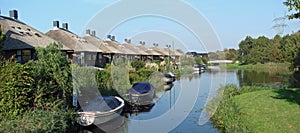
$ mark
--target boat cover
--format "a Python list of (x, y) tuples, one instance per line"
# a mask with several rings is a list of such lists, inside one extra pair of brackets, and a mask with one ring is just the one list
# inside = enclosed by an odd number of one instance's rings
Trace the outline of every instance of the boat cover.
[(152, 90), (154, 89), (154, 88), (151, 83), (147, 82), (138, 82), (134, 84), (133, 85), (129, 91), (128, 93), (131, 94), (143, 94), (147, 93)]
[(96, 111), (105, 112), (116, 108), (121, 105), (121, 102), (113, 96), (99, 96), (97, 97), (88, 103), (86, 106), (82, 107), (82, 110), (85, 111)]

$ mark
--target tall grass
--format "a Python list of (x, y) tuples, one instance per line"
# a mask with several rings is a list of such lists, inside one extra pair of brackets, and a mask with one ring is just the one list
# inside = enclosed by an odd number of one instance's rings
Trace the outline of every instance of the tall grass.
[(74, 121), (70, 120), (73, 119), (71, 111), (63, 110), (45, 110), (39, 109), (37, 110), (30, 110), (26, 111), (21, 115), (17, 117), (5, 117), (1, 115), (0, 116), (1, 121), (0, 122), (0, 132), (16, 132), (20, 133), (35, 132), (65, 132), (74, 125)]

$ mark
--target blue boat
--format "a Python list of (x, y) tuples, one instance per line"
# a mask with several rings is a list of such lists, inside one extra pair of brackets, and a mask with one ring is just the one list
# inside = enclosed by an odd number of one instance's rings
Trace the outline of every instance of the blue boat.
[(134, 84), (133, 85), (130, 89), (129, 89), (125, 95), (125, 98), (129, 104), (134, 105), (132, 106), (136, 105), (140, 106), (141, 105), (146, 105), (153, 104), (153, 100), (155, 96), (155, 88), (151, 83), (147, 82), (138, 82)]

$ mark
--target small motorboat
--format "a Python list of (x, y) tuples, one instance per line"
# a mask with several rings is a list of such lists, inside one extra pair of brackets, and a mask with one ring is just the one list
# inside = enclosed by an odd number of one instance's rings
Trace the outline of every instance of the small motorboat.
[(148, 105), (153, 103), (153, 100), (155, 96), (155, 89), (154, 87), (151, 83), (147, 82), (138, 82), (134, 84), (133, 84), (131, 88), (129, 89), (125, 95), (125, 99), (129, 102), (129, 104), (136, 106), (135, 105), (139, 106), (144, 105)]
[(97, 97), (93, 100), (89, 102), (88, 103), (87, 105), (81, 108), (81, 111), (77, 111), (75, 114), (77, 115), (77, 123), (83, 126), (89, 126), (93, 124), (96, 125), (105, 123), (119, 116), (123, 110), (123, 108), (125, 104), (124, 100), (119, 97), (115, 96), (101, 96)]
[(197, 65), (199, 64), (195, 65), (194, 64), (193, 68), (196, 74), (197, 73), (201, 73), (205, 72), (206, 68), (206, 65), (204, 64)]
[(171, 83), (169, 84), (165, 84), (164, 87), (165, 92), (166, 91), (171, 90), (174, 85), (175, 84)]
[(167, 73), (163, 75), (164, 77), (164, 83), (166, 84), (170, 84), (175, 81), (175, 75), (170, 72), (168, 73)]

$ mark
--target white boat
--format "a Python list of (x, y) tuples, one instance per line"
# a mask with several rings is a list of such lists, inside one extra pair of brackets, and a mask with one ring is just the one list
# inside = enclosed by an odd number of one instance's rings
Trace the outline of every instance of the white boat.
[(102, 124), (107, 122), (119, 116), (123, 110), (124, 104), (125, 106), (124, 100), (119, 97), (115, 96), (100, 96), (89, 102), (86, 106), (82, 107), (82, 110), (84, 111), (79, 111), (75, 113), (77, 116), (77, 123), (83, 126), (89, 126), (93, 124), (96, 125)]
[(206, 65), (205, 64), (201, 64), (199, 65), (195, 65), (193, 66), (194, 72), (195, 73), (201, 73), (205, 72), (206, 68)]
[(175, 81), (175, 75), (170, 72), (165, 74), (164, 75), (164, 83), (166, 84), (170, 84)]

